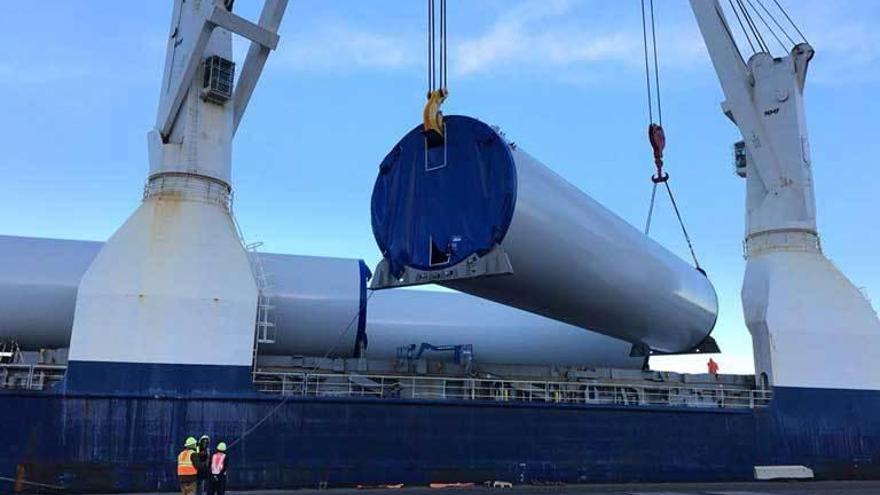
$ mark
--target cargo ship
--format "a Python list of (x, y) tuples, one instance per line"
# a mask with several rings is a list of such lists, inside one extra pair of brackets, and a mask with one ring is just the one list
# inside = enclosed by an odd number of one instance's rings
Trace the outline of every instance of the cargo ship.
[[(263, 253), (243, 240), (232, 214), (231, 143), (269, 54), (276, 48), (286, 0), (267, 0), (257, 23), (233, 13), (233, 2), (175, 0), (157, 121), (148, 135), (150, 168), (141, 205), (106, 243), (0, 236), (0, 479), (5, 491), (78, 492), (169, 491), (177, 489), (175, 458), (185, 437), (205, 434), (228, 443), (234, 464), (229, 483), (234, 489), (357, 486), (474, 482), (547, 483), (729, 481), (775, 478), (880, 479), (880, 368), (880, 323), (868, 300), (825, 256), (818, 241), (809, 146), (802, 97), (812, 47), (799, 42), (782, 58), (759, 51), (744, 61), (717, 0), (690, 1), (726, 97), (724, 111), (742, 133), (735, 166), (747, 185), (746, 274), (741, 295), (755, 354), (755, 375), (700, 375), (650, 371), (653, 355), (718, 351), (711, 336), (718, 310), (716, 294), (706, 275), (633, 228), (505, 138), (499, 130), (471, 117), (435, 115), (398, 142), (381, 165), (373, 196), (373, 230), (383, 258), (374, 275), (362, 260)], [(236, 80), (232, 34), (245, 37), (251, 44)], [(441, 284), (464, 293), (413, 291), (400, 286)]]

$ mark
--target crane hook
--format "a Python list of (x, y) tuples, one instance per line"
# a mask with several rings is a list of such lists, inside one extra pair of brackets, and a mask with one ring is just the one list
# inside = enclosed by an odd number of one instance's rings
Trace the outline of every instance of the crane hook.
[(665, 132), (660, 124), (651, 123), (648, 128), (648, 135), (650, 144), (653, 150), (654, 162), (656, 169), (656, 175), (652, 176), (652, 180), (655, 184), (667, 181), (669, 177), (668, 173), (663, 172), (663, 153), (666, 143)]
[(423, 114), (424, 126), (423, 132), (428, 142), (428, 148), (442, 144), (444, 139), (444, 129), (445, 129), (441, 107), (448, 95), (446, 88), (441, 88), (429, 92), (427, 96), (428, 99), (424, 108)]

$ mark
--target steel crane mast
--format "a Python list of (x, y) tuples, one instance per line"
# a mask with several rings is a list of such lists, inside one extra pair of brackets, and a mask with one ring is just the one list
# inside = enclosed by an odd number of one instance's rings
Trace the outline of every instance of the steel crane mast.
[(745, 162), (738, 171), (747, 180), (745, 251), (747, 266), (741, 294), (745, 318), (753, 339), (756, 374), (766, 385), (862, 389), (876, 389), (880, 383), (880, 363), (874, 358), (880, 350), (880, 323), (868, 300), (823, 254), (817, 230), (812, 168), (804, 105), (804, 90), (808, 66), (815, 52), (807, 42), (796, 44), (785, 57), (774, 57), (765, 51), (759, 51), (744, 61), (718, 0), (689, 0), (726, 98), (721, 109), (740, 130)]
[[(232, 141), (269, 53), (278, 45), (277, 31), (288, 2), (284, 0), (265, 0), (258, 24), (234, 14), (232, 0), (175, 1), (155, 127), (148, 134), (149, 169), (141, 205), (102, 248), (83, 277), (78, 288), (71, 339), (69, 377), (72, 385), (91, 376), (89, 370), (97, 362), (138, 363), (137, 371), (174, 384), (175, 380), (164, 365), (195, 366), (199, 373), (207, 369), (201, 365), (226, 366), (245, 380), (249, 373), (254, 335), (241, 329), (255, 326), (261, 286), (232, 216)], [(236, 82), (232, 48), (233, 34), (252, 42)], [(210, 353), (193, 352), (208, 342), (213, 345)]]

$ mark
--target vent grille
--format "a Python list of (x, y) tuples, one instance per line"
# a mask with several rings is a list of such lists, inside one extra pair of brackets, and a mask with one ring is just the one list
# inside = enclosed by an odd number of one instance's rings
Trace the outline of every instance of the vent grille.
[(205, 61), (205, 65), (202, 98), (207, 101), (222, 105), (232, 97), (235, 68), (235, 64), (231, 61), (216, 55), (208, 57)]

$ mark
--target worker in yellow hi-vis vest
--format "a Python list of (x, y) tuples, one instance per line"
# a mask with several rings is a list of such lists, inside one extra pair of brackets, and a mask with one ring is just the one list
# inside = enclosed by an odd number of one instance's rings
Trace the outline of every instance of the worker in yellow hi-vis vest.
[(201, 462), (199, 457), (196, 453), (197, 445), (197, 440), (193, 437), (188, 437), (185, 442), (184, 449), (177, 455), (177, 473), (182, 495), (194, 495), (196, 491), (196, 485), (198, 477), (199, 467)]

